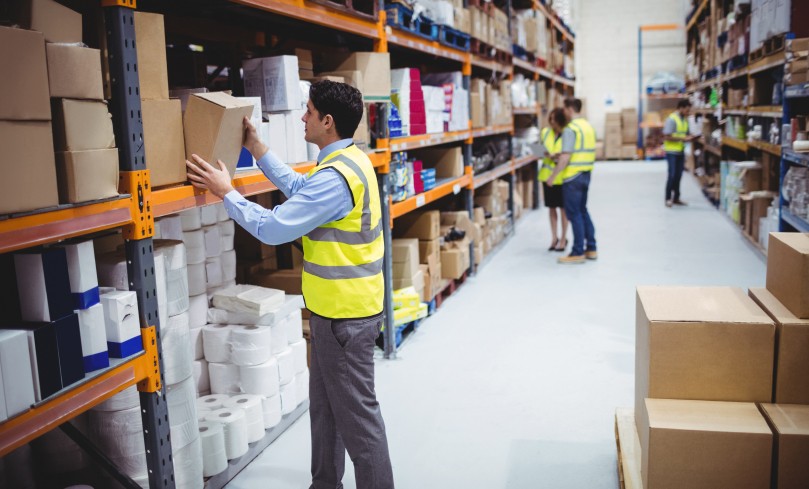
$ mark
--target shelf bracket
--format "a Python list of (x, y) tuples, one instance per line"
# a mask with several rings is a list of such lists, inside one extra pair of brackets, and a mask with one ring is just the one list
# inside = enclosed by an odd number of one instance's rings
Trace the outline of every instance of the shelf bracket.
[(131, 223), (123, 227), (122, 231), (124, 238), (129, 240), (150, 238), (154, 236), (154, 219), (152, 209), (152, 195), (150, 181), (149, 170), (141, 170), (137, 171), (120, 171), (119, 192), (132, 195), (131, 211), (132, 219)]

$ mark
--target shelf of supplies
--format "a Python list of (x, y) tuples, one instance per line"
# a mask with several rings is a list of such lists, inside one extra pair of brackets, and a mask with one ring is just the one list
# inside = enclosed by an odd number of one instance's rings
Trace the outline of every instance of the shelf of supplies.
[(436, 41), (431, 41), (408, 32), (392, 28), (391, 26), (386, 26), (387, 40), (389, 44), (406, 48), (439, 57), (462, 63), (466, 62), (469, 57), (469, 53), (448, 47)]
[(471, 57), (471, 64), (474, 66), (498, 73), (511, 73), (511, 65), (504, 64), (497, 61), (481, 57), (473, 54)]
[(661, 129), (664, 127), (664, 123), (661, 122), (659, 123), (642, 122), (639, 126), (640, 128), (645, 129)]
[(551, 21), (552, 25), (564, 35), (569, 41), (574, 42), (575, 40), (575, 35), (571, 32), (562, 24), (554, 13), (549, 10), (547, 6), (546, 6), (538, 0), (535, 0), (534, 3), (536, 9), (540, 11), (544, 16), (546, 18)]
[(725, 115), (739, 116), (743, 116), (747, 115), (747, 110), (742, 108), (727, 108), (722, 110)]
[(149, 369), (154, 368), (148, 354), (140, 352), (126, 359), (110, 359), (110, 367), (87, 375), (84, 379), (70, 386), (65, 390), (35, 405), (27, 411), (0, 424), (0, 457), (27, 443), (95, 406), (117, 393), (146, 379)]
[(505, 125), (493, 126), (485, 128), (473, 129), (472, 132), (472, 138), (479, 138), (497, 135), (510, 133), (514, 131), (514, 126), (509, 124), (510, 125)]
[(785, 97), (790, 98), (809, 98), (809, 83), (801, 83), (803, 84), (792, 85), (786, 87), (784, 93)]
[(712, 108), (697, 108), (692, 110), (692, 112), (696, 114), (707, 115), (713, 115), (716, 111), (716, 109)]
[(747, 109), (748, 115), (756, 117), (762, 117), (783, 118), (783, 110), (781, 106), (752, 106)]
[(513, 107), (513, 115), (537, 115), (540, 109), (539, 105), (532, 107)]
[(458, 194), (463, 189), (468, 187), (472, 182), (471, 168), (468, 167), (467, 173), (461, 177), (456, 179), (449, 179), (442, 182), (433, 189), (400, 202), (393, 203), (391, 207), (391, 215), (393, 219), (400, 217), (410, 212), (451, 194)]
[(536, 74), (541, 74), (539, 67), (534, 65), (529, 62), (519, 58), (513, 56), (512, 60), (514, 67), (519, 68), (528, 72)]
[(739, 139), (727, 136), (722, 136), (722, 144), (725, 146), (731, 147), (744, 152), (747, 152), (749, 148), (747, 142)]
[(721, 152), (721, 148), (716, 147), (705, 143), (703, 143), (704, 150), (715, 155), (721, 158), (722, 154)]
[(539, 159), (536, 155), (529, 155), (513, 159), (513, 166), (515, 170), (522, 168)]
[(799, 153), (794, 151), (790, 149), (786, 149), (782, 151), (782, 155), (784, 159), (794, 164), (805, 166), (809, 166), (809, 153)]
[(747, 143), (750, 147), (781, 157), (781, 146), (772, 144), (764, 141), (752, 141)]
[(86, 234), (123, 226), (132, 220), (132, 208), (133, 202), (128, 194), (104, 201), (68, 206), (60, 206), (56, 208), (9, 216), (0, 220), (0, 253), (8, 252), (58, 241)]
[(702, 0), (699, 5), (695, 9), (692, 15), (688, 18), (687, 23), (686, 29), (687, 31), (694, 27), (700, 16), (707, 6), (710, 0)]
[(784, 65), (785, 63), (785, 52), (779, 52), (764, 58), (748, 66), (748, 74), (753, 75)]
[(559, 75), (554, 75), (554, 80), (559, 83), (572, 87), (576, 86), (575, 85), (575, 81), (566, 77)]
[(721, 81), (726, 82), (739, 78), (748, 76), (749, 72), (748, 71), (748, 67), (745, 67), (734, 70), (721, 76)]
[(501, 177), (512, 173), (514, 170), (513, 160), (502, 164), (490, 170), (475, 176), (473, 184), (474, 188), (476, 189), (493, 181)]
[(378, 24), (371, 20), (364, 19), (323, 6), (299, 0), (229, 0), (233, 3), (266, 11), (305, 22), (315, 24), (372, 39), (380, 39), (380, 32)]
[(470, 130), (420, 135), (389, 139), (389, 145), (392, 152), (407, 151), (427, 147), (440, 145), (467, 140), (470, 136)]
[(676, 100), (687, 99), (689, 95), (682, 93), (683, 94), (679, 93), (675, 94), (648, 94), (643, 97), (647, 100)]
[(781, 219), (787, 223), (798, 231), (804, 233), (809, 233), (809, 222), (800, 217), (793, 214), (787, 209), (782, 207), (781, 210)]

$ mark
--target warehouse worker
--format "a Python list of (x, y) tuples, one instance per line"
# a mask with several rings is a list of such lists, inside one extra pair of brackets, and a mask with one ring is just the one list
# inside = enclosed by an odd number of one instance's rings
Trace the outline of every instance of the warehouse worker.
[(279, 161), (258, 138), (256, 130), (246, 117), (244, 143), (266, 175), (289, 199), (273, 209), (266, 209), (247, 200), (232, 188), (230, 175), (221, 160), (216, 168), (193, 154), (196, 165), (187, 162), (189, 180), (197, 187), (207, 189), (224, 200), (229, 216), (262, 242), (273, 245), (289, 242), (303, 236), (304, 260), (302, 288), (307, 307), (311, 312), (311, 347), (310, 410), (312, 445), (312, 489), (342, 489), (346, 449), (354, 464), (358, 489), (388, 489), (394, 486), (385, 428), (374, 386), (374, 346), (382, 325), (384, 247), (380, 198), (373, 167), (366, 154), (353, 144), (352, 137), (363, 115), (362, 95), (358, 90), (344, 83), (321, 81), (312, 84), (306, 112), (302, 119), (305, 124), (305, 140), (319, 146), (318, 165), (304, 176)]
[[(545, 204), (548, 208), (553, 241), (548, 251), (564, 252), (567, 245), (567, 236), (568, 222), (564, 208), (562, 185), (563, 181), (560, 173), (553, 185), (548, 185), (548, 180), (556, 165), (553, 159), (560, 155), (562, 147), (561, 135), (568, 122), (563, 109), (557, 108), (550, 111), (549, 120), (550, 127), (543, 128), (540, 134), (540, 140), (544, 147), (547, 154), (543, 159), (541, 168), (539, 172), (539, 179), (543, 184), (543, 189)], [(561, 229), (557, 235), (557, 227), (561, 220)]]
[(597, 260), (597, 252), (594, 227), (587, 208), (587, 200), (592, 170), (594, 169), (596, 136), (593, 127), (581, 116), (582, 102), (578, 98), (567, 98), (564, 103), (564, 111), (570, 122), (562, 133), (562, 151), (557, 160), (557, 165), (549, 179), (549, 185), (553, 186), (560, 175), (563, 181), (562, 187), (565, 212), (573, 230), (574, 243), (570, 254), (557, 260), (562, 264), (577, 264), (584, 263), (585, 259)]
[(665, 138), (664, 147), (668, 164), (668, 174), (666, 188), (665, 206), (670, 207), (674, 205), (687, 205), (680, 198), (680, 184), (685, 162), (684, 154), (685, 142), (694, 139), (688, 135), (689, 127), (687, 120), (691, 106), (689, 100), (682, 100), (678, 102), (677, 110), (670, 115), (665, 122), (663, 131)]

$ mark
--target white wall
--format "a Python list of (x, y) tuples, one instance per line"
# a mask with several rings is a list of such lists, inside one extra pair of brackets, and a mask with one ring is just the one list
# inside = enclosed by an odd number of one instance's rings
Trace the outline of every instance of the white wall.
[[(576, 56), (576, 95), (586, 99), (587, 113), (601, 140), (603, 134), (605, 113), (637, 106), (638, 94), (638, 29), (640, 25), (659, 24), (683, 24), (689, 8), (684, 0), (578, 0), (575, 8)], [(668, 71), (682, 76), (685, 68), (685, 30), (672, 31), (646, 32), (643, 39), (643, 59), (644, 81), (658, 71)], [(612, 106), (606, 106), (606, 98), (612, 98)]]

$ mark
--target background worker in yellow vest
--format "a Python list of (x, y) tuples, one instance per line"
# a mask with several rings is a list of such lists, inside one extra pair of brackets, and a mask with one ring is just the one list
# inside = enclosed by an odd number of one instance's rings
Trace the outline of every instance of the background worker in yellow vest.
[[(548, 251), (564, 252), (567, 245), (567, 236), (568, 222), (564, 208), (562, 184), (562, 176), (559, 175), (553, 185), (548, 185), (548, 180), (556, 165), (554, 158), (558, 157), (562, 149), (562, 133), (568, 122), (563, 109), (557, 108), (551, 111), (549, 115), (549, 127), (543, 128), (540, 134), (540, 140), (548, 154), (543, 159), (538, 178), (543, 184), (543, 191), (545, 204), (548, 208), (552, 235), (552, 242)], [(557, 230), (561, 222), (561, 229)]]
[(665, 122), (663, 132), (665, 137), (664, 144), (668, 166), (665, 203), (668, 208), (674, 205), (687, 205), (680, 198), (680, 183), (684, 168), (684, 154), (685, 142), (693, 140), (693, 137), (689, 136), (689, 128), (687, 120), (691, 106), (689, 100), (682, 100), (678, 102), (677, 110), (670, 115)]
[(303, 291), (307, 307), (311, 312), (310, 414), (312, 443), (312, 489), (341, 489), (346, 449), (353, 461), (358, 489), (392, 489), (394, 485), (384, 422), (376, 399), (374, 381), (374, 346), (382, 325), (384, 287), (382, 262), (384, 253), (381, 207), (374, 169), (368, 157), (353, 144), (352, 137), (363, 115), (362, 94), (350, 85), (329, 81), (313, 83), (304, 117), (306, 141), (319, 146), (318, 165), (304, 177), (278, 160), (259, 139), (254, 128), (246, 117), (244, 145), (256, 159), (261, 170), (289, 199), (281, 205), (269, 210), (250, 202), (233, 189), (230, 176), (222, 161), (215, 167), (193, 154), (194, 164), (187, 162), (188, 176), (195, 186), (209, 190), (224, 200), (229, 216), (260, 240), (271, 245), (289, 242), (303, 236), (304, 252)]
[(549, 185), (554, 185), (557, 177), (561, 175), (565, 211), (573, 232), (574, 241), (570, 254), (557, 260), (562, 264), (581, 264), (588, 260), (596, 260), (598, 256), (594, 226), (587, 208), (587, 203), (591, 174), (594, 167), (596, 137), (594, 129), (581, 115), (582, 101), (575, 98), (567, 98), (564, 103), (564, 111), (570, 121), (562, 134), (562, 151), (557, 160), (557, 165), (549, 179)]

